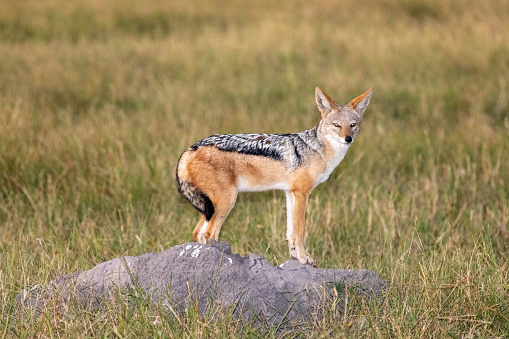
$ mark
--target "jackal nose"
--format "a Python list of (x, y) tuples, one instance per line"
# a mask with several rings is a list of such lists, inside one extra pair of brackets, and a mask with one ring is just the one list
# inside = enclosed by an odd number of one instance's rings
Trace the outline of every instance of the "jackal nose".
[(350, 136), (346, 136), (345, 139), (346, 142), (348, 143), (352, 142), (352, 137)]

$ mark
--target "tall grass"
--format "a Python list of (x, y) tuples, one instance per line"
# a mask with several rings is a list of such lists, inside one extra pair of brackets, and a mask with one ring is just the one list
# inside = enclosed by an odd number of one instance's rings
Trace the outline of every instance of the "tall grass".
[[(509, 124), (508, 103), (509, 51), (506, 24), (509, 19), (508, 1), (410, 0), (319, 2), (260, 2), (245, 4), (217, 1), (166, 2), (29, 0), (0, 2), (0, 337), (181, 336), (191, 337), (260, 335), (239, 325), (233, 317), (200, 319), (192, 308), (182, 315), (167, 313), (139, 298), (124, 296), (94, 314), (71, 308), (65, 315), (49, 309), (42, 318), (28, 319), (14, 313), (13, 298), (20, 290), (44, 284), (62, 274), (85, 269), (123, 254), (135, 255), (162, 250), (191, 239), (191, 233), (199, 215), (177, 192), (173, 174), (179, 154), (194, 142), (212, 134), (250, 132), (281, 133), (301, 131), (318, 123), (320, 117), (314, 102), (314, 87), (318, 85), (342, 105), (371, 86), (376, 88), (359, 137), (336, 172), (312, 193), (307, 214), (309, 251), (321, 267), (364, 268), (375, 270), (393, 285), (385, 306), (366, 305), (348, 310), (345, 322), (331, 317), (310, 325), (302, 336), (457, 337), (505, 337), (509, 331)], [(276, 265), (286, 259), (284, 195), (279, 192), (242, 194), (224, 226), (221, 239), (231, 242), (235, 252), (260, 254)], [(364, 325), (357, 328), (348, 320), (364, 317)]]

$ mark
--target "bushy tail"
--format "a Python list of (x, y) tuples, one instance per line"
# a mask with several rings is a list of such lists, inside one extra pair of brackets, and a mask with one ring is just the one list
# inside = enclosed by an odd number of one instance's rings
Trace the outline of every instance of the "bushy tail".
[[(184, 152), (179, 159), (177, 166), (176, 173), (176, 178), (178, 186), (178, 190), (197, 210), (205, 216), (208, 222), (214, 213), (214, 207), (210, 199), (207, 194), (196, 188), (191, 181), (183, 179), (183, 178), (187, 177), (186, 172), (185, 166), (181, 166), (182, 157), (186, 153)], [(179, 167), (181, 172), (185, 173), (179, 173)]]

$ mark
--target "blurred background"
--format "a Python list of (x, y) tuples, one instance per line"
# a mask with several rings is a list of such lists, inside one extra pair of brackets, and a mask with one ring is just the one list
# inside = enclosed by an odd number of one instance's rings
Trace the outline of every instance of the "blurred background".
[[(392, 316), (378, 318), (382, 334), (401, 335), (456, 333), (497, 336), (508, 329), (509, 116), (508, 105), (509, 57), (509, 4), (506, 0), (478, 1), (467, 0), (299, 1), (100, 1), (27, 0), (0, 2), (0, 285), (5, 287), (2, 297), (6, 302), (25, 286), (42, 284), (64, 273), (87, 269), (123, 254), (138, 255), (192, 241), (192, 231), (200, 216), (176, 190), (175, 169), (180, 153), (195, 142), (212, 134), (243, 133), (290, 133), (312, 128), (321, 120), (313, 95), (317, 85), (342, 105), (374, 86), (375, 90), (358, 138), (330, 179), (315, 189), (309, 200), (307, 249), (320, 267), (367, 268), (375, 270), (400, 289), (397, 300), (406, 301)], [(234, 252), (260, 254), (276, 265), (289, 258), (285, 238), (286, 217), (284, 196), (281, 192), (243, 193), (222, 229), (220, 240), (231, 241)], [(479, 323), (450, 318), (459, 314), (475, 315)], [(439, 303), (444, 310), (430, 312)]]

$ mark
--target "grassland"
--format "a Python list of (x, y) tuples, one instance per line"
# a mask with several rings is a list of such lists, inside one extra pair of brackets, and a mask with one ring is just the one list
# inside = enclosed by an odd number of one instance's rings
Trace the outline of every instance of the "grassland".
[[(359, 137), (330, 179), (313, 191), (307, 214), (309, 251), (320, 267), (369, 268), (387, 279), (393, 287), (383, 307), (368, 304), (350, 308), (341, 320), (326, 315), (301, 332), (288, 333), (287, 337), (480, 337), (501, 338), (509, 336), (509, 88), (509, 1), (478, 1), (384, 0), (327, 2), (307, 1), (278, 2), (178, 1), (1, 1), (0, 7), (0, 337), (218, 337), (261, 336), (227, 315), (216, 322), (198, 317), (193, 309), (178, 318), (146, 302), (141, 296), (127, 296), (95, 313), (72, 308), (63, 313), (50, 308), (39, 318), (25, 318), (14, 312), (13, 299), (20, 290), (44, 284), (62, 274), (85, 269), (123, 254), (138, 255), (189, 241), (199, 215), (177, 192), (173, 174), (179, 154), (192, 143), (211, 134), (250, 132), (281, 133), (301, 131), (318, 123), (319, 115), (314, 102), (314, 87), (319, 86), (342, 104), (371, 87), (376, 88)], [(242, 194), (223, 228), (221, 239), (231, 242), (234, 252), (259, 254), (277, 264), (287, 259), (284, 194), (280, 192)], [(362, 316), (366, 320), (363, 328), (350, 325)]]

